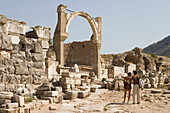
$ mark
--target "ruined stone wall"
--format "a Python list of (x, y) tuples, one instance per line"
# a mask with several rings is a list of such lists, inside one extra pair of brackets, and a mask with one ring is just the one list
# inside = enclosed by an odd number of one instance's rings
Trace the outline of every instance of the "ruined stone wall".
[(91, 41), (85, 41), (81, 42), (76, 42), (64, 44), (64, 57), (65, 65), (68, 66), (73, 66), (75, 64), (83, 65), (87, 65), (92, 66), (92, 62), (93, 58), (92, 60), (93, 57), (92, 57), (94, 53), (93, 52), (93, 46)]
[[(2, 15), (0, 15), (0, 83), (12, 84), (29, 83), (41, 83), (43, 79), (42, 80), (42, 76), (47, 77), (46, 68), (49, 68), (46, 65), (45, 60), (47, 57), (47, 52), (49, 49), (49, 45), (48, 41), (49, 41), (51, 35), (50, 28), (48, 28), (40, 26), (32, 27), (26, 26), (26, 23), (6, 18), (6, 16)], [(31, 29), (32, 31), (27, 32), (28, 29)]]

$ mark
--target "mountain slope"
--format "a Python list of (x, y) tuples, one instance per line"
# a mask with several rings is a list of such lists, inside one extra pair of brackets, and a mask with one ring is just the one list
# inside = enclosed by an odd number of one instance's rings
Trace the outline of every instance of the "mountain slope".
[(170, 56), (170, 36), (165, 37), (167, 38), (162, 39), (162, 40), (157, 42), (157, 43), (152, 44), (142, 50), (146, 53), (153, 53), (157, 55), (166, 56)]

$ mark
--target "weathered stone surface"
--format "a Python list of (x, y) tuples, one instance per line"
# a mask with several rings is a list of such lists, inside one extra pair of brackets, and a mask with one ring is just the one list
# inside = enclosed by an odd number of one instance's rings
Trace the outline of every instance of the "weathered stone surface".
[(28, 75), (29, 73), (28, 68), (26, 66), (22, 65), (18, 65), (17, 67), (16, 65), (16, 69), (15, 74), (20, 75)]
[[(11, 99), (13, 95), (11, 92), (1, 92), (0, 95), (0, 99)], [(12, 94), (12, 95), (11, 96), (11, 94)]]
[(41, 44), (42, 48), (44, 49), (48, 49), (49, 48), (49, 44), (48, 41), (43, 41), (42, 39)]
[(34, 68), (40, 69), (44, 69), (45, 67), (43, 62), (34, 62), (33, 65)]
[(60, 86), (56, 86), (58, 87), (52, 87), (52, 91), (57, 91), (62, 92), (62, 87)]
[(8, 73), (13, 74), (14, 74), (15, 70), (14, 66), (9, 66), (7, 67)]
[(44, 96), (51, 97), (55, 97), (53, 96), (58, 97), (59, 96), (59, 92), (57, 91), (45, 91), (44, 94)]
[(144, 84), (144, 88), (150, 88), (151, 86), (151, 84)]
[(96, 87), (90, 87), (90, 92), (91, 92), (95, 93), (97, 89)]
[(13, 103), (14, 102), (18, 102), (19, 106), (19, 107), (23, 107), (25, 103), (24, 97), (14, 94), (12, 98)]
[[(20, 44), (31, 44), (29, 45), (33, 44), (33, 40), (30, 38), (22, 37), (20, 40)], [(35, 39), (34, 38), (34, 40), (35, 40)]]
[(30, 68), (29, 71), (31, 75), (34, 75), (34, 81), (36, 79), (40, 79), (38, 80), (43, 79), (39, 77), (41, 76), (46, 76), (45, 70), (40, 69)]
[(43, 38), (49, 40), (49, 39), (51, 35), (50, 28), (45, 27), (41, 26), (35, 26), (35, 30), (37, 35), (39, 38)]
[(89, 91), (78, 91), (78, 98), (83, 98), (89, 95)]
[(78, 94), (78, 92), (76, 91), (69, 91), (71, 92), (67, 92), (64, 96), (63, 98), (67, 100), (71, 100), (77, 98)]
[(49, 110), (56, 110), (59, 109), (55, 106), (49, 106)]
[(170, 90), (170, 84), (168, 84), (168, 90)]
[(25, 53), (24, 51), (19, 51), (19, 52), (15, 54), (15, 53), (11, 55), (11, 58), (16, 60), (17, 61), (22, 60), (19, 62), (23, 62), (26, 58)]
[(11, 52), (10, 51), (2, 50), (0, 52), (0, 57), (2, 58), (6, 58), (10, 59), (10, 56)]
[(162, 93), (165, 94), (170, 94), (170, 91), (168, 90), (166, 90)]
[(7, 102), (6, 107), (10, 109), (11, 108), (17, 108), (18, 107), (18, 103), (8, 103)]
[(153, 89), (152, 88), (151, 93), (155, 93), (153, 94), (158, 93), (162, 93), (162, 90), (159, 90)]
[(25, 34), (26, 30), (30, 28), (29, 27), (25, 25), (27, 24), (24, 22), (20, 22), (16, 20), (8, 19), (7, 23), (8, 27), (8, 29), (7, 29), (9, 34)]
[(38, 43), (35, 43), (34, 52), (37, 53), (42, 53), (43, 51), (42, 47), (41, 46), (40, 42), (36, 42)]
[(11, 100), (5, 99), (0, 99), (0, 104), (12, 103), (11, 102)]
[(10, 39), (11, 37), (12, 43), (13, 44), (19, 44), (20, 41), (19, 36), (9, 35)]
[(12, 42), (11, 38), (7, 35), (0, 32), (0, 37), (1, 43), (0, 41), (1, 45), (0, 43), (1, 46), (1, 49), (8, 50), (12, 50)]
[(17, 110), (16, 109), (12, 109), (0, 108), (0, 113), (17, 113)]
[(33, 56), (33, 61), (37, 62), (41, 62), (44, 61), (43, 56), (42, 54), (34, 53)]

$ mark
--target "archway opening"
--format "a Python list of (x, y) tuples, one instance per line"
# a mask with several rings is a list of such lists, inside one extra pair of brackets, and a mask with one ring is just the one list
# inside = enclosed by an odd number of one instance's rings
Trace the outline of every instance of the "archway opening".
[(91, 37), (93, 33), (92, 29), (88, 22), (88, 20), (79, 16), (76, 16), (71, 22), (69, 26), (68, 33), (68, 38), (65, 40), (64, 45), (64, 65), (67, 66), (73, 66), (75, 64), (81, 65), (92, 66), (92, 58), (93, 46), (91, 41)]
[(37, 38), (38, 37), (36, 32), (33, 28), (29, 28), (26, 33), (25, 32), (26, 37), (33, 38)]
[(143, 57), (145, 69), (145, 71), (149, 70), (149, 64), (150, 64), (149, 60), (145, 57)]

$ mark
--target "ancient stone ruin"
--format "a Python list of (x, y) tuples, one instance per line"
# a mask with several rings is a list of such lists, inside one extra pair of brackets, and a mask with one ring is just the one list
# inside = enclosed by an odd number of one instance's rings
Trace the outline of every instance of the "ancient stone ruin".
[[(170, 59), (166, 57), (160, 56), (154, 57), (149, 54), (143, 53), (142, 49), (136, 48), (131, 51), (120, 54), (112, 54), (100, 55), (101, 42), (102, 22), (101, 17), (96, 17), (94, 20), (90, 15), (85, 12), (80, 11), (76, 12), (68, 13), (66, 11), (67, 6), (63, 5), (59, 5), (57, 9), (58, 17), (58, 22), (54, 33), (53, 44), (51, 42), (51, 32), (49, 27), (37, 26), (33, 27), (27, 26), (25, 22), (9, 19), (4, 15), (0, 15), (0, 113), (30, 113), (32, 109), (41, 108), (39, 107), (53, 103), (62, 103), (63, 100), (71, 100), (77, 98), (83, 98), (88, 97), (91, 93), (95, 93), (98, 87), (110, 89), (123, 89), (123, 79), (127, 74), (129, 72), (133, 72), (133, 70), (137, 70), (140, 76), (144, 77), (145, 84), (144, 88), (159, 87), (170, 83)], [(89, 40), (80, 42), (64, 43), (69, 34), (68, 33), (69, 25), (76, 16), (80, 16), (88, 20), (93, 32), (93, 34)], [(50, 110), (56, 110), (51, 105)]]

